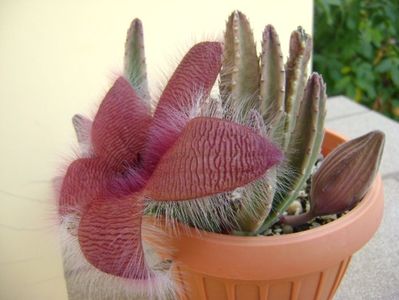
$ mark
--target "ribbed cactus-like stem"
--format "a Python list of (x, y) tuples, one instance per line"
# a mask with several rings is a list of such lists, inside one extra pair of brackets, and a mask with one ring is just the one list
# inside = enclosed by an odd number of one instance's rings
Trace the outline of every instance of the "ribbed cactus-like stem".
[(245, 106), (243, 100), (254, 99), (258, 99), (259, 87), (259, 62), (256, 50), (253, 34), (248, 21), (245, 15), (238, 11), (234, 11), (230, 16), (226, 25), (225, 40), (222, 69), (220, 76), (220, 91), (223, 102), (234, 108)]
[(134, 19), (132, 22), (128, 31), (125, 45), (124, 68), (124, 73), (126, 77), (130, 82), (139, 96), (143, 99), (149, 101), (150, 97), (149, 93), (147, 75), (144, 46), (143, 29), (142, 22), (138, 19)]
[(303, 29), (300, 27), (295, 31), (293, 31), (290, 38), (289, 57), (285, 66), (286, 78), (285, 109), (287, 115), (285, 127), (286, 136), (285, 143), (285, 150), (289, 149), (290, 137), (291, 133), (294, 129), (296, 124), (296, 116), (298, 112), (300, 99), (302, 99), (307, 77), (307, 69), (312, 50), (312, 40), (310, 36), (305, 33)]
[(305, 88), (303, 97), (298, 106), (298, 112), (296, 116), (296, 125), (291, 134), (291, 138), (289, 142), (288, 149), (294, 149), (287, 153), (287, 160), (288, 166), (292, 169), (293, 174), (286, 184), (287, 192), (281, 199), (276, 199), (276, 204), (274, 209), (261, 229), (263, 230), (267, 228), (276, 221), (276, 219), (289, 205), (292, 201), (296, 199), (300, 191), (303, 187), (310, 175), (315, 162), (320, 151), (324, 132), (324, 122), (326, 111), (326, 97), (325, 85), (320, 75), (314, 73), (309, 79)]
[(263, 224), (269, 214), (272, 207), (272, 204), (276, 189), (275, 190), (277, 176), (276, 175), (277, 173), (275, 169), (269, 171), (267, 178), (254, 184), (252, 192), (250, 195), (243, 195), (249, 199), (243, 199), (242, 203), (245, 204), (249, 202), (253, 202), (249, 205), (243, 205), (240, 209), (237, 215), (237, 220), (240, 227), (240, 230), (250, 234), (255, 234)]
[(284, 115), (285, 83), (285, 74), (283, 57), (278, 36), (273, 26), (268, 24), (264, 29), (262, 42), (261, 65), (260, 92), (260, 110), (268, 126), (271, 130), (271, 132), (275, 132), (280, 123), (281, 126)]
[(325, 85), (320, 75), (314, 73), (309, 79), (307, 83), (302, 101), (299, 102), (298, 113), (295, 118), (296, 120), (296, 125), (291, 134), (289, 149), (294, 149), (287, 153), (288, 163), (295, 173), (292, 186), (296, 191), (296, 187), (302, 188), (304, 183), (309, 176), (319, 153), (320, 153), (321, 145), (324, 133), (324, 120), (326, 113), (326, 98)]
[[(243, 230), (251, 231), (255, 230), (259, 231), (270, 226), (289, 204), (295, 199), (309, 177), (314, 164), (320, 151), (324, 130), (325, 106), (326, 97), (324, 84), (321, 77), (317, 74), (313, 74), (306, 84), (309, 60), (312, 50), (312, 38), (300, 27), (292, 33), (290, 39), (289, 57), (284, 67), (279, 38), (273, 26), (267, 25), (264, 30), (262, 38), (262, 51), (260, 57), (260, 66), (251, 29), (246, 17), (241, 12), (235, 11), (229, 17), (225, 34), (225, 44), (220, 86), (221, 97), (227, 108), (227, 113), (231, 109), (243, 108), (244, 115), (248, 115), (248, 108), (259, 109), (267, 126), (266, 134), (273, 137), (274, 141), (280, 144), (286, 155), (286, 162), (293, 174), (290, 179), (279, 178), (280, 184), (284, 189), (283, 194), (275, 194), (275, 189), (263, 188), (264, 199), (269, 199), (273, 197), (274, 209), (260, 229), (258, 225), (259, 219), (263, 220), (265, 211), (260, 202), (251, 207), (242, 207), (239, 216), (239, 224)], [(251, 103), (251, 97), (259, 95), (259, 105)], [(257, 195), (256, 188), (256, 184), (253, 195)], [(258, 201), (263, 197), (253, 197)]]
[[(252, 187), (249, 193), (244, 193), (243, 196), (242, 204), (237, 214), (237, 221), (241, 231), (251, 234), (255, 233), (264, 222), (268, 215), (271, 209), (274, 196), (275, 196), (277, 175), (276, 169), (271, 169), (268, 173), (267, 177), (257, 181)], [(260, 113), (255, 110), (250, 110), (247, 124), (256, 132), (262, 135), (267, 135), (267, 129)]]

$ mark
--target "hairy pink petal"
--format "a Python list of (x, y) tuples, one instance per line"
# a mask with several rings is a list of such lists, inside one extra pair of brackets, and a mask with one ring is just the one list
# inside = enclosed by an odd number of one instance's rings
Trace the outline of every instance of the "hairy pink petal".
[(200, 117), (190, 121), (177, 141), (161, 159), (145, 188), (145, 195), (158, 201), (185, 200), (202, 197), (222, 192), (226, 192), (245, 185), (265, 174), (268, 169), (282, 160), (282, 153), (275, 145), (246, 126), (219, 119)]
[(59, 211), (61, 215), (65, 214), (72, 211), (84, 211), (89, 203), (101, 194), (105, 193), (107, 186), (107, 181), (113, 176), (114, 172), (109, 166), (107, 161), (96, 158), (81, 158), (83, 159), (78, 159), (72, 162), (68, 168), (63, 180), (60, 192), (59, 205)]
[(110, 199), (93, 202), (87, 212), (83, 214), (79, 225), (78, 238), (83, 254), (90, 263), (101, 271), (117, 276), (133, 279), (146, 279), (149, 275), (144, 258), (144, 254), (141, 241), (141, 227), (143, 204), (137, 194), (129, 198), (115, 199)]
[(149, 124), (151, 120), (148, 108), (139, 98), (129, 83), (123, 77), (119, 77), (104, 98), (95, 117), (92, 128), (92, 140), (94, 151), (97, 156), (105, 157), (114, 164), (120, 166), (124, 164), (132, 165), (136, 161), (139, 152), (143, 149)]
[(189, 115), (197, 101), (199, 95), (203, 99), (207, 98), (220, 70), (222, 50), (221, 44), (216, 42), (202, 42), (192, 47), (182, 60), (165, 88), (163, 93), (160, 98), (149, 133), (149, 139), (146, 147), (147, 151), (145, 161), (148, 167), (154, 167), (159, 159), (177, 139), (181, 131), (189, 120)]

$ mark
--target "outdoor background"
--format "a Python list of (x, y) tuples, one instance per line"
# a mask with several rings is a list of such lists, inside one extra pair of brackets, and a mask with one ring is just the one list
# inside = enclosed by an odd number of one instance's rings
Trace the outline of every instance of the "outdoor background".
[(314, 70), (322, 74), (327, 84), (328, 96), (345, 95), (358, 102), (384, 114), (392, 119), (399, 120), (399, 0), (315, 0), (314, 39)]

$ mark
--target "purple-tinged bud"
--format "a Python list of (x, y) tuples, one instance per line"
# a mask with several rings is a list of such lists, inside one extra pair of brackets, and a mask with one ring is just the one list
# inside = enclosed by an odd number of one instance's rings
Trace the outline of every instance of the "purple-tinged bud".
[(322, 215), (335, 213), (339, 213), (354, 207), (357, 202), (361, 200), (368, 190), (376, 175), (379, 167), (384, 146), (385, 136), (383, 132), (379, 131), (372, 131), (372, 132), (347, 142), (341, 145), (328, 155), (317, 172), (313, 175), (311, 193), (311, 209), (317, 215)]
[(384, 133), (380, 131), (373, 131), (369, 133), (345, 143), (335, 149), (328, 155), (312, 178), (312, 185), (310, 195), (311, 206), (309, 211), (305, 214), (297, 216), (287, 216), (282, 218), (282, 222), (295, 226), (302, 224), (317, 216), (341, 213), (354, 207), (363, 197), (370, 187), (377, 173), (383, 151), (385, 139)]

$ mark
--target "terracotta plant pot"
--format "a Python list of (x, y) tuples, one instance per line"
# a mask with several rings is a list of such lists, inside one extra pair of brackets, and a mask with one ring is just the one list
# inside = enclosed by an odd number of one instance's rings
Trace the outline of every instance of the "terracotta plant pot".
[[(173, 238), (173, 245), (177, 251), (175, 255), (177, 280), (181, 283), (182, 294), (180, 299), (195, 300), (234, 300), (270, 300), (301, 299), (305, 300), (318, 299), (332, 299), (339, 285), (354, 252), (360, 249), (373, 235), (379, 226), (383, 212), (383, 189), (381, 177), (378, 175), (372, 187), (365, 197), (352, 211), (335, 221), (317, 228), (302, 232), (282, 236), (262, 237), (241, 237), (204, 232), (189, 228), (184, 228), (179, 236)], [(327, 153), (346, 139), (327, 130), (323, 146), (323, 153)]]

